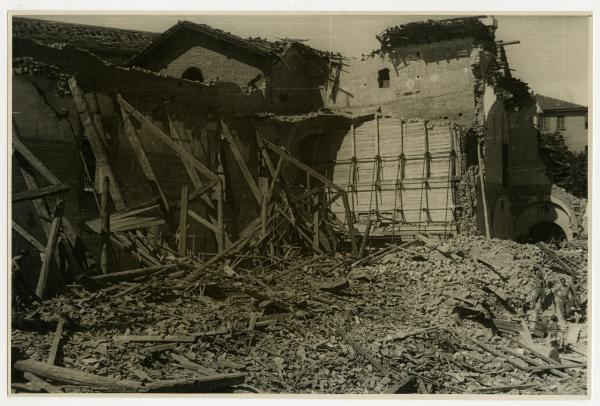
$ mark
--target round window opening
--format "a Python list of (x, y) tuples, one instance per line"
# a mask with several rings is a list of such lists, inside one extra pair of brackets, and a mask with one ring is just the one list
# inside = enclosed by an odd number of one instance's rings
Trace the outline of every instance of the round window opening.
[(203, 76), (201, 72), (198, 68), (194, 67), (190, 67), (182, 74), (181, 78), (194, 81), (203, 82), (204, 80)]

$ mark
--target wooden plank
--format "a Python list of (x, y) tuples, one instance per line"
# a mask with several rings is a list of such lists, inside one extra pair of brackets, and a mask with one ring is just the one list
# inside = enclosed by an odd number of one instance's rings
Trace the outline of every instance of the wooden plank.
[(17, 223), (13, 220), (12, 223), (12, 228), (25, 239), (41, 252), (45, 252), (45, 246), (34, 237)]
[[(182, 161), (185, 168), (192, 183), (197, 190), (202, 189), (203, 184), (199, 176), (192, 163), (186, 158), (182, 157)], [(169, 115), (167, 115), (168, 120), (169, 124), (169, 130), (172, 137), (174, 139), (185, 148), (188, 152), (193, 153), (189, 145), (184, 142), (183, 138), (185, 134), (180, 134), (177, 130), (175, 125), (171, 119)]]
[(332, 182), (324, 176), (315, 170), (294, 157), (286, 151), (267, 140), (263, 138), (262, 141), (268, 148), (287, 161), (293, 165), (301, 169), (307, 173), (311, 176), (320, 181), (324, 184), (338, 191), (345, 192), (343, 188), (336, 184)]
[(13, 204), (16, 203), (31, 200), (38, 199), (49, 196), (55, 195), (59, 193), (67, 191), (69, 188), (69, 186), (61, 182), (60, 184), (44, 187), (34, 190), (30, 190), (21, 192), (13, 193), (11, 199)]
[(177, 270), (177, 264), (173, 264), (163, 265), (158, 265), (130, 270), (94, 276), (91, 279), (98, 282), (115, 282), (124, 281), (137, 278), (137, 277), (149, 275), (164, 270)]
[(284, 160), (280, 158), (274, 173), (272, 175), (272, 181), (268, 191), (267, 198), (267, 204), (271, 201), (279, 175), (283, 166)]
[(260, 206), (262, 197), (258, 187), (244, 159), (238, 146), (236, 141), (230, 132), (226, 124), (221, 120), (221, 127), (223, 134), (224, 138), (228, 141), (229, 146), (241, 172), (250, 188), (253, 195), (255, 199)]
[(170, 357), (177, 362), (182, 366), (186, 368), (200, 373), (203, 375), (212, 375), (216, 373), (216, 370), (212, 369), (213, 368), (208, 368), (196, 363), (181, 355), (176, 353), (170, 353)]
[(163, 344), (142, 348), (140, 351), (145, 354), (151, 354), (157, 352), (170, 351), (175, 349), (178, 347), (178, 343), (165, 343), (167, 344)]
[(101, 239), (100, 254), (100, 266), (102, 274), (108, 274), (108, 252), (110, 241), (110, 212), (109, 214), (110, 178), (106, 175), (102, 180), (100, 216), (101, 220), (101, 231), (100, 235)]
[(44, 296), (49, 272), (50, 268), (50, 264), (54, 257), (55, 252), (62, 219), (63, 203), (60, 199), (57, 203), (51, 226), (42, 264), (36, 290), (36, 294), (41, 300)]
[[(535, 366), (544, 366), (544, 364), (516, 351), (504, 346), (499, 347), (505, 352), (523, 360)], [(551, 369), (549, 372), (559, 377), (564, 378), (569, 377), (569, 375), (555, 369)]]
[(351, 212), (347, 194), (345, 190), (299, 160), (289, 154), (284, 150), (271, 143), (271, 142), (263, 138), (262, 141), (268, 148), (290, 163), (305, 171), (306, 173), (320, 181), (326, 185), (342, 193), (342, 198), (346, 216), (347, 225), (349, 233), (349, 238), (352, 245), (353, 254), (354, 256), (358, 255), (358, 249), (355, 237), (354, 227), (354, 223)]
[(106, 146), (110, 139), (110, 135), (105, 131), (103, 124), (96, 92), (92, 92), (85, 95), (86, 97), (86, 101), (88, 105), (90, 114), (97, 131), (102, 141)]
[(77, 110), (84, 130), (84, 133), (89, 142), (95, 157), (97, 166), (103, 174), (110, 177), (110, 187), (112, 200), (117, 210), (122, 210), (127, 206), (118, 186), (117, 180), (113, 172), (107, 157), (105, 146), (100, 137), (94, 124), (87, 102), (83, 93), (78, 86), (75, 78), (71, 77), (68, 82), (73, 98)]
[(198, 214), (192, 210), (188, 208), (188, 216), (197, 221), (204, 226), (216, 234), (220, 233), (219, 232), (219, 228), (215, 225)]
[(351, 212), (347, 194), (344, 191), (342, 194), (342, 200), (345, 212), (346, 221), (349, 232), (349, 237), (352, 247), (353, 254), (355, 257), (358, 256), (358, 249), (355, 236), (354, 226), (354, 222), (353, 217)]
[(551, 249), (542, 242), (539, 242), (535, 244), (548, 256), (566, 272), (571, 276), (575, 278), (577, 276), (574, 270), (564, 261)]
[(195, 342), (197, 338), (193, 336), (179, 335), (124, 335), (115, 337), (115, 341), (122, 343), (139, 342), (178, 342), (191, 343)]
[[(34, 199), (32, 202), (35, 210), (38, 221), (46, 237), (49, 237), (50, 225), (44, 218), (51, 218), (44, 200), (40, 199)], [(28, 172), (22, 167), (19, 168), (25, 182), (26, 186), (29, 190), (33, 190), (38, 189), (37, 183), (32, 175)]]
[(50, 350), (47, 362), (50, 365), (54, 365), (56, 360), (59, 345), (62, 338), (64, 325), (65, 323), (65, 319), (61, 317), (58, 321), (53, 340)]
[(488, 207), (485, 190), (485, 184), (483, 176), (483, 161), (481, 155), (481, 147), (478, 142), (477, 149), (477, 154), (479, 171), (480, 187), (481, 192), (483, 209), (486, 238), (490, 239), (491, 237), (490, 225), (489, 222)]
[(510, 364), (523, 371), (527, 371), (527, 366), (508, 357), (508, 356), (488, 345), (475, 339), (466, 336), (462, 338), (480, 347), (490, 353), (496, 356), (505, 360)]
[(141, 387), (140, 383), (128, 380), (120, 380), (113, 378), (101, 376), (69, 368), (65, 368), (47, 364), (47, 363), (29, 359), (27, 360), (17, 361), (14, 365), (15, 370), (32, 373), (40, 377), (51, 379), (52, 381), (63, 382), (78, 385), (90, 385), (96, 387), (106, 388), (113, 391), (118, 392), (125, 390), (139, 390)]
[(49, 393), (63, 393), (62, 389), (53, 385), (52, 385), (41, 378), (29, 372), (25, 372), (22, 376), (35, 386), (40, 388)]
[(259, 183), (261, 199), (260, 205), (261, 207), (261, 235), (264, 236), (267, 234), (267, 229), (268, 199), (269, 195), (268, 186), (268, 179), (263, 176), (259, 178)]
[(160, 197), (165, 210), (169, 211), (170, 209), (168, 200), (153, 169), (150, 161), (145, 151), (142, 143), (139, 137), (138, 133), (131, 120), (130, 115), (121, 104), (121, 112), (125, 131), (136, 156), (139, 164), (145, 176), (154, 186)]
[[(313, 212), (313, 243), (312, 241), (314, 251), (319, 251), (320, 227), (320, 220), (319, 211), (318, 209)], [(315, 206), (318, 206), (318, 197), (313, 195), (313, 202)]]
[(182, 157), (186, 159), (201, 173), (210, 179), (220, 183), (221, 179), (213, 172), (203, 164), (195, 157), (191, 154), (182, 146), (173, 140), (159, 128), (150, 120), (132, 106), (119, 95), (118, 94), (117, 99), (126, 112), (130, 114), (143, 123), (151, 131), (148, 131)]
[(372, 220), (373, 219), (369, 218), (366, 227), (365, 231), (361, 245), (358, 256), (358, 258), (362, 258), (363, 257), (367, 242), (368, 242), (371, 229), (372, 225)]
[(218, 251), (221, 253), (226, 251), (225, 242), (224, 214), (223, 187), (223, 183), (219, 181), (216, 185), (215, 192), (216, 197), (217, 201), (217, 230), (218, 228), (217, 241)]
[[(78, 238), (78, 233), (75, 227), (71, 224), (67, 218), (63, 218), (62, 221), (63, 229), (66, 239), (63, 239), (61, 243), (69, 259), (71, 265), (76, 273), (81, 273), (82, 265), (74, 255), (73, 250)], [(43, 199), (33, 199), (32, 203), (37, 216), (38, 222), (46, 237), (49, 237), (50, 225), (45, 219), (51, 218), (46, 205)], [(38, 189), (38, 185), (32, 175), (19, 164), (19, 169), (22, 175), (28, 190), (33, 190)], [(55, 261), (60, 265), (58, 256)]]
[(179, 227), (179, 233), (178, 250), (180, 255), (186, 256), (187, 250), (187, 236), (188, 220), (187, 222), (188, 214), (188, 206), (189, 190), (187, 185), (182, 185), (181, 190), (181, 202), (180, 206)]
[[(215, 198), (217, 201), (217, 225), (220, 231), (217, 237), (217, 244), (221, 251), (225, 244), (225, 232), (223, 224), (223, 187), (221, 178), (204, 165), (195, 157), (191, 154), (182, 146), (173, 140), (152, 122), (128, 103), (118, 94), (117, 99), (122, 107), (144, 124), (150, 130), (149, 132), (159, 139), (177, 153), (181, 158), (189, 161), (197, 171), (215, 182)], [(210, 207), (214, 207), (211, 202), (207, 202)], [(206, 202), (205, 195), (202, 195)]]
[(528, 367), (528, 371), (534, 371), (553, 370), (557, 370), (571, 368), (587, 368), (587, 364), (583, 363), (572, 363), (574, 364), (570, 364), (548, 365), (544, 365), (538, 366)]
[(181, 393), (188, 392), (193, 393), (212, 392), (224, 389), (233, 385), (239, 385), (245, 382), (245, 373), (230, 373), (228, 374), (219, 374), (198, 376), (191, 378), (187, 378), (168, 380), (158, 380), (145, 384), (146, 390), (150, 392), (171, 393)]
[(16, 149), (23, 158), (49, 182), (53, 185), (61, 184), (61, 181), (40, 161), (37, 158), (21, 141), (17, 135), (13, 127), (13, 131), (12, 144), (14, 149)]

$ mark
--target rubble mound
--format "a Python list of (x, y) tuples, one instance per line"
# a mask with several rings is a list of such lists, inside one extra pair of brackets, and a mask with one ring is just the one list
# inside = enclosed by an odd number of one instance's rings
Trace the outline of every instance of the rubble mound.
[[(411, 242), (374, 251), (357, 262), (343, 256), (319, 256), (281, 266), (279, 270), (250, 267), (251, 261), (233, 271), (229, 265), (217, 265), (195, 284), (185, 284), (177, 277), (153, 274), (133, 281), (117, 283), (92, 291), (73, 284), (70, 293), (18, 310), (13, 320), (13, 382), (32, 360), (44, 361), (56, 340), (55, 322), (62, 319), (65, 326), (56, 362), (65, 368), (140, 385), (144, 388), (163, 387), (165, 382), (229, 376), (242, 377), (242, 383), (213, 387), (222, 392), (323, 393), (461, 393), (586, 394), (585, 324), (564, 322), (558, 361), (543, 354), (548, 349), (545, 330), (537, 331), (526, 305), (532, 299), (542, 274), (545, 283), (562, 278), (569, 284), (584, 276), (587, 252), (582, 248), (548, 249), (578, 272), (570, 276), (539, 246), (475, 237), (459, 237), (446, 241)], [(105, 386), (63, 385), (59, 391), (115, 391)], [(533, 338), (522, 328), (523, 324), (532, 326)], [(541, 305), (540, 313), (554, 311)]]

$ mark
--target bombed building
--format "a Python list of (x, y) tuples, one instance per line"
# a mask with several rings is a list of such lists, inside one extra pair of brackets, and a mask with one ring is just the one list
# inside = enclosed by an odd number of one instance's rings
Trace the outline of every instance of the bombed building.
[[(581, 204), (572, 196), (552, 184), (539, 153), (536, 102), (527, 84), (513, 76), (504, 48), (510, 44), (495, 39), (496, 19), (487, 16), (416, 22), (388, 28), (376, 36), (381, 48), (359, 59), (319, 50), (293, 39), (244, 38), (201, 24), (182, 21), (162, 33), (121, 30), (14, 17), (12, 31), (12, 256), (19, 275), (12, 288), (38, 300), (55, 297), (70, 288), (104, 292), (122, 281), (134, 283), (116, 296), (160, 280), (171, 293), (200, 288), (203, 299), (224, 280), (255, 301), (250, 330), (257, 329), (259, 312), (268, 329), (270, 313), (309, 314), (312, 303), (335, 306), (332, 298), (304, 299), (291, 295), (275, 298), (276, 279), (321, 268), (329, 279), (318, 287), (330, 295), (347, 287), (346, 272), (381, 257), (398, 244), (419, 262), (427, 250), (469, 269), (479, 263), (496, 268), (481, 257), (467, 264), (459, 249), (444, 242), (498, 238), (507, 250), (520, 251), (515, 241), (576, 240), (581, 233)], [(214, 390), (244, 382), (233, 361), (228, 366), (205, 372)], [(410, 371), (401, 380), (406, 387), (417, 384), (420, 393), (470, 392), (466, 386), (449, 390), (435, 378), (423, 380)], [(546, 245), (529, 254), (538, 261), (549, 255), (576, 284), (581, 278)], [(143, 390), (160, 391), (183, 387), (204, 391), (198, 381), (173, 384), (152, 379)], [(138, 390), (142, 387), (120, 381), (107, 384), (110, 389)], [(34, 360), (21, 361), (20, 371), (35, 371)], [(518, 328), (504, 320), (502, 330)], [(500, 324), (500, 316), (481, 315)], [(260, 268), (260, 276), (244, 271)], [(218, 273), (218, 282), (206, 281)], [(377, 370), (386, 368), (371, 360)]]

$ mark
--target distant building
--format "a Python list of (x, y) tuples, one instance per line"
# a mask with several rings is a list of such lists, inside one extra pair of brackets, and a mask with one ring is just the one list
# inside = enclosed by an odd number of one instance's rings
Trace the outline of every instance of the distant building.
[(538, 128), (543, 133), (551, 133), (558, 132), (562, 134), (565, 140), (567, 147), (574, 152), (583, 152), (587, 147), (588, 119), (588, 108), (584, 106), (562, 100), (549, 97), (538, 94), (535, 96), (539, 107), (542, 110), (538, 117)]

